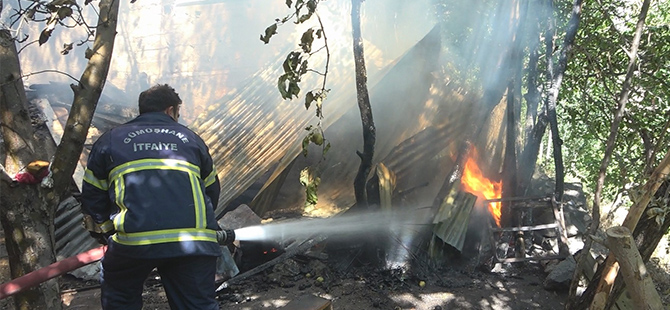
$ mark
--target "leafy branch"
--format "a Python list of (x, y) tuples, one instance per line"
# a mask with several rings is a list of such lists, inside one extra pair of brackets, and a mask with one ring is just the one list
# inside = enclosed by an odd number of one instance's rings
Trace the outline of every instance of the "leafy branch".
[[(283, 73), (278, 77), (277, 85), (281, 98), (291, 100), (299, 97), (301, 91), (300, 84), (304, 75), (308, 73), (314, 73), (322, 77), (321, 87), (307, 92), (304, 97), (304, 105), (307, 110), (314, 106), (318, 120), (318, 124), (305, 127), (307, 133), (302, 141), (302, 155), (307, 156), (310, 142), (322, 148), (320, 164), (330, 148), (330, 144), (324, 136), (324, 132), (322, 127), (323, 113), (322, 105), (330, 89), (326, 88), (326, 84), (329, 66), (330, 54), (327, 38), (322, 21), (317, 12), (317, 6), (321, 0), (286, 0), (286, 6), (294, 11), (284, 17), (275, 19), (275, 23), (265, 29), (264, 34), (260, 34), (260, 40), (267, 44), (273, 36), (277, 34), (278, 28), (291, 20), (295, 24), (303, 24), (315, 16), (319, 26), (307, 29), (302, 35), (297, 49), (288, 54), (282, 65)], [(320, 182), (319, 171), (313, 167), (306, 167), (301, 172), (300, 182), (306, 189), (307, 198), (306, 207), (314, 206), (317, 202), (317, 189)], [(326, 51), (326, 61), (322, 72), (309, 67), (309, 59), (314, 55), (323, 51)], [(313, 42), (323, 40), (323, 46), (313, 50)]]
[[(74, 0), (53, 0), (49, 2), (31, 0), (26, 7), (23, 6), (22, 1), (18, 1), (18, 8), (14, 9), (10, 17), (11, 20), (10, 27), (20, 29), (25, 22), (44, 22), (46, 25), (42, 30), (38, 39), (30, 42), (27, 45), (37, 42), (42, 45), (48, 41), (56, 27), (59, 26), (66, 28), (74, 28), (82, 26), (86, 29), (87, 37), (79, 42), (64, 43), (61, 55), (67, 55), (72, 49), (74, 45), (80, 46), (91, 41), (95, 34), (94, 27), (88, 24), (83, 17), (82, 7)], [(19, 42), (24, 42), (30, 37), (26, 33), (22, 39), (14, 38)], [(92, 0), (85, 0), (83, 5), (88, 5)]]

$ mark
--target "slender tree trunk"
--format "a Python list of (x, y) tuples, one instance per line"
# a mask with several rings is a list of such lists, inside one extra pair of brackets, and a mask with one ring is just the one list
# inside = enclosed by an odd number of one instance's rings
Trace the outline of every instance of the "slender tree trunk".
[(365, 191), (367, 178), (371, 170), (376, 138), (376, 131), (373, 118), (367, 86), (367, 76), (365, 63), (363, 42), (361, 34), (360, 21), (360, 9), (362, 0), (352, 0), (352, 8), (351, 15), (352, 19), (353, 49), (355, 63), (357, 100), (362, 122), (363, 134), (363, 152), (356, 152), (361, 159), (361, 163), (354, 181), (354, 188), (357, 207), (360, 208), (368, 205)]
[[(593, 206), (593, 219), (595, 224), (599, 224), (600, 210), (600, 202), (607, 168), (611, 159), (618, 133), (618, 128), (623, 116), (630, 92), (633, 75), (636, 70), (637, 58), (637, 54), (646, 17), (649, 8), (650, 0), (645, 0), (643, 3), (632, 43), (631, 42), (630, 59), (626, 74), (619, 97), (617, 110), (610, 128), (610, 133), (606, 144), (606, 148), (603, 160), (602, 160), (598, 177)], [(604, 271), (596, 290), (590, 309), (595, 310), (604, 309), (618, 271), (618, 267), (614, 257), (611, 253), (606, 260)], [(631, 209), (623, 225), (632, 230), (639, 220), (639, 216), (632, 214), (635, 210)], [(582, 251), (582, 255), (590, 255), (590, 242), (586, 241), (588, 246)], [(597, 229), (597, 225), (589, 230), (591, 234), (595, 233)], [(646, 204), (641, 207), (642, 211), (646, 206)], [(586, 293), (585, 296), (591, 296)]]
[[(522, 6), (519, 2), (515, 2), (516, 6), (512, 6), (512, 12), (520, 12), (519, 16), (511, 13), (509, 25), (516, 28), (516, 33), (513, 37), (507, 60), (507, 68), (509, 73), (506, 103), (506, 136), (503, 168), (502, 197), (517, 197), (518, 179), (517, 150), (518, 128), (520, 113), (521, 83), (522, 78), (523, 56), (524, 32), (523, 21), (527, 16), (527, 5)], [(513, 212), (509, 203), (504, 202), (502, 205), (501, 216), (501, 225), (505, 226), (522, 224), (518, 221), (519, 216), (518, 212)], [(523, 257), (525, 250), (523, 246), (523, 240), (521, 237), (520, 242), (515, 243), (518, 257)], [(521, 231), (518, 236), (524, 236)]]
[(96, 33), (90, 57), (86, 68), (82, 75), (78, 85), (70, 85), (75, 95), (61, 141), (56, 151), (58, 155), (54, 159), (52, 166), (54, 185), (48, 196), (51, 203), (58, 203), (62, 195), (66, 194), (73, 174), (81, 154), (86, 137), (109, 71), (116, 33), (119, 5), (119, 0), (101, 0), (99, 7), (99, 19), (96, 29)]
[[(541, 98), (538, 83), (538, 66), (540, 54), (539, 49), (540, 37), (535, 35), (529, 35), (529, 47), (530, 53), (528, 62), (527, 83), (527, 88), (528, 92), (525, 96), (526, 110), (524, 135), (525, 145), (519, 155), (518, 175), (519, 191), (520, 196), (525, 194), (530, 184), (539, 152), (539, 148), (544, 131), (546, 127), (546, 121), (541, 121), (538, 115), (538, 107)], [(532, 33), (539, 30), (539, 17), (534, 13), (532, 23)], [(539, 138), (535, 136), (536, 130), (541, 126), (545, 127), (541, 129)]]
[[(547, 14), (548, 18), (548, 27), (544, 34), (545, 48), (545, 56), (547, 63), (547, 70), (546, 75), (547, 81), (551, 81), (550, 88), (543, 107), (545, 113), (541, 113), (537, 118), (537, 122), (533, 128), (531, 133), (527, 138), (527, 142), (521, 157), (524, 164), (528, 166), (519, 177), (521, 177), (520, 184), (527, 184), (532, 176), (539, 153), (539, 148), (548, 123), (556, 123), (555, 107), (562, 81), (567, 65), (569, 54), (573, 47), (578, 29), (581, 16), (582, 0), (574, 0), (573, 4), (573, 8), (559, 57), (558, 64), (554, 67), (552, 52), (554, 49), (553, 39), (555, 30), (553, 26), (553, 18), (551, 13)], [(562, 157), (560, 147), (561, 142), (559, 138), (557, 124), (551, 124), (554, 149), (555, 164), (557, 172), (556, 189), (557, 196), (562, 196), (563, 190), (563, 170)], [(553, 1), (546, 1), (548, 9), (553, 7)], [(559, 168), (561, 171), (559, 175)]]
[[(357, 211), (369, 210), (371, 206), (368, 201), (367, 188), (367, 179), (372, 167), (372, 163), (374, 154), (376, 137), (376, 129), (374, 124), (372, 111), (367, 86), (367, 75), (364, 54), (364, 50), (360, 24), (360, 8), (363, 0), (352, 0), (352, 8), (351, 12), (353, 44), (353, 50), (355, 65), (355, 69), (357, 96), (357, 101), (361, 117), (363, 133), (363, 152), (356, 151), (361, 160), (357, 174), (354, 180), (354, 187), (356, 202), (355, 207)], [(364, 243), (363, 248), (365, 260), (377, 266), (382, 263), (384, 256), (382, 247), (385, 241), (378, 236), (371, 235), (364, 238)]]
[(547, 115), (551, 129), (554, 152), (553, 151), (556, 174), (556, 184), (555, 193), (556, 199), (560, 204), (564, 191), (564, 183), (563, 164), (561, 148), (562, 142), (558, 130), (556, 114), (556, 104), (559, 92), (567, 65), (569, 54), (573, 47), (575, 38), (578, 30), (581, 17), (582, 4), (583, 0), (575, 0), (573, 4), (573, 8), (564, 40), (563, 45), (553, 77), (546, 104)]

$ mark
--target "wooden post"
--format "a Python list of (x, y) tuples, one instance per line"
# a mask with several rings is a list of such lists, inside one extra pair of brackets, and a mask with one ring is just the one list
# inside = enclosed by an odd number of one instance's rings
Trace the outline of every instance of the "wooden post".
[[(630, 207), (629, 211), (622, 225), (630, 230), (634, 229), (647, 206), (664, 180), (670, 173), (670, 151), (668, 151), (664, 158), (654, 171), (645, 184), (642, 189), (643, 195)], [(590, 310), (600, 310), (605, 309), (608, 297), (616, 279), (619, 268), (617, 262), (615, 253), (610, 253), (605, 261), (601, 278), (596, 289), (595, 296), (591, 304)]]
[(664, 309), (660, 297), (648, 272), (645, 267), (644, 263), (640, 254), (632, 237), (631, 231), (627, 228), (622, 226), (616, 226), (607, 230), (607, 244), (611, 251), (617, 259), (625, 282), (630, 293), (634, 301), (635, 309), (650, 309), (648, 310)]

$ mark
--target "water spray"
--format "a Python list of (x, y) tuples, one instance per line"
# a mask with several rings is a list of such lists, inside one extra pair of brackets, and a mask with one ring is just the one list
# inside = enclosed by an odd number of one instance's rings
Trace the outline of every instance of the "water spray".
[(271, 240), (280, 241), (289, 239), (306, 238), (319, 234), (330, 236), (353, 237), (378, 233), (387, 234), (391, 231), (412, 230), (417, 230), (419, 226), (427, 224), (426, 213), (413, 209), (405, 211), (382, 211), (359, 213), (327, 218), (305, 219), (281, 222), (245, 227), (234, 230), (233, 235), (235, 240), (246, 241), (258, 241)]

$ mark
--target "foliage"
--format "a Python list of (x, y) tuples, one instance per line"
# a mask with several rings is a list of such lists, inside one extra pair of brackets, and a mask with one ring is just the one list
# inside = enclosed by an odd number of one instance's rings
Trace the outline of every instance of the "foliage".
[[(80, 46), (92, 40), (95, 34), (95, 27), (90, 26), (86, 21), (80, 5), (74, 0), (53, 0), (49, 2), (32, 0), (28, 1), (17, 1), (18, 7), (11, 10), (9, 28), (17, 28), (16, 33), (21, 33), (20, 26), (27, 22), (44, 22), (45, 26), (40, 33), (39, 38), (28, 43), (30, 44), (36, 42), (42, 45), (48, 41), (56, 27), (72, 28), (83, 27), (86, 29), (87, 37), (76, 43), (72, 42), (64, 44), (60, 54), (67, 55), (72, 50), (74, 45)], [(19, 43), (26, 42), (31, 35), (23, 33), (21, 37), (16, 38)], [(83, 5), (88, 5), (92, 0), (85, 0)]]
[[(560, 113), (565, 146), (569, 151), (564, 154), (569, 167), (573, 167), (572, 175), (578, 175), (590, 188), (594, 188), (594, 181), (599, 169), (599, 162), (621, 87), (621, 82), (629, 60), (626, 48), (630, 46), (641, 1), (608, 0), (601, 3), (586, 2), (578, 41), (561, 94)], [(663, 155), (663, 146), (667, 144), (667, 124), (670, 113), (669, 95), (670, 65), (670, 33), (668, 25), (670, 4), (666, 1), (653, 2), (656, 7), (650, 9), (647, 24), (639, 52), (638, 71), (633, 81), (633, 91), (630, 97), (624, 120), (621, 124), (612, 163), (608, 169), (604, 196), (612, 197), (617, 190), (643, 182), (646, 173)]]
[(317, 172), (314, 167), (308, 167), (303, 169), (300, 173), (300, 183), (305, 187), (306, 191), (306, 201), (305, 205), (308, 207), (316, 205), (318, 201), (318, 197), (317, 193), (319, 184), (321, 180)]
[[(629, 59), (626, 49), (630, 44), (642, 1), (606, 0), (598, 2), (585, 2), (580, 27), (560, 93), (557, 109), (567, 176), (581, 181), (587, 189), (593, 189), (603, 155), (613, 114), (621, 88), (621, 84)], [(647, 20), (647, 24), (639, 53), (638, 71), (633, 82), (634, 89), (629, 99), (625, 117), (620, 127), (612, 164), (608, 166), (604, 197), (613, 197), (615, 192), (644, 183), (645, 173), (659, 161), (668, 142), (668, 120), (670, 116), (670, 27), (670, 3), (666, 1), (654, 1)], [(459, 57), (452, 69), (466, 80), (482, 80), (490, 70), (485, 61), (485, 53), (490, 51), (481, 47), (495, 43), (491, 3), (484, 1), (461, 2), (442, 0), (435, 0), (435, 10), (444, 24), (448, 52)], [(559, 43), (571, 9), (571, 1), (554, 1), (553, 15), (555, 26), (553, 41)], [(547, 77), (540, 74), (537, 78), (537, 86), (544, 99), (546, 95)], [(522, 101), (525, 106), (528, 102), (529, 84), (529, 72), (525, 71), (523, 92), (527, 94)], [(548, 29), (548, 17), (538, 13), (539, 30)], [(529, 20), (527, 39), (537, 38), (538, 32), (533, 28), (534, 22)], [(540, 57), (537, 70), (542, 72), (547, 70), (547, 59)], [(547, 49), (541, 43), (538, 51), (542, 56)], [(526, 46), (526, 52), (531, 52), (532, 41)], [(552, 169), (548, 163), (542, 163), (546, 169)], [(485, 20), (483, 26), (474, 22)]]
[[(317, 10), (320, 0), (286, 0), (286, 6), (294, 12), (282, 18), (277, 18), (274, 23), (265, 29), (264, 34), (260, 34), (260, 40), (267, 44), (273, 36), (277, 34), (278, 27), (294, 19), (294, 24), (303, 24), (315, 16), (318, 22), (319, 27), (311, 27), (304, 31), (298, 44), (299, 48), (288, 54), (282, 65), (283, 73), (278, 78), (277, 85), (281, 98), (290, 100), (299, 97), (301, 91), (300, 84), (302, 77), (309, 72), (321, 75), (323, 79), (321, 87), (307, 92), (304, 97), (305, 108), (309, 110), (312, 105), (315, 107), (318, 123), (304, 128), (307, 132), (302, 141), (302, 155), (307, 156), (310, 142), (322, 148), (321, 160), (323, 159), (330, 148), (330, 143), (325, 139), (321, 123), (323, 116), (322, 104), (330, 90), (326, 88), (328, 69), (330, 56), (326, 34)], [(310, 206), (317, 204), (317, 189), (320, 182), (317, 169), (310, 167), (306, 167), (301, 172), (300, 182), (306, 189), (307, 200), (305, 205)], [(319, 72), (309, 67), (309, 57), (323, 50), (326, 52), (326, 63), (323, 72)], [(323, 47), (315, 49), (313, 47), (315, 40), (323, 40)]]
[[(655, 223), (660, 227), (663, 225), (666, 217), (670, 211), (670, 190), (666, 187), (664, 193), (660, 191), (651, 199), (647, 208), (646, 214), (649, 218), (653, 218)], [(668, 182), (668, 178), (667, 176), (659, 182)]]

